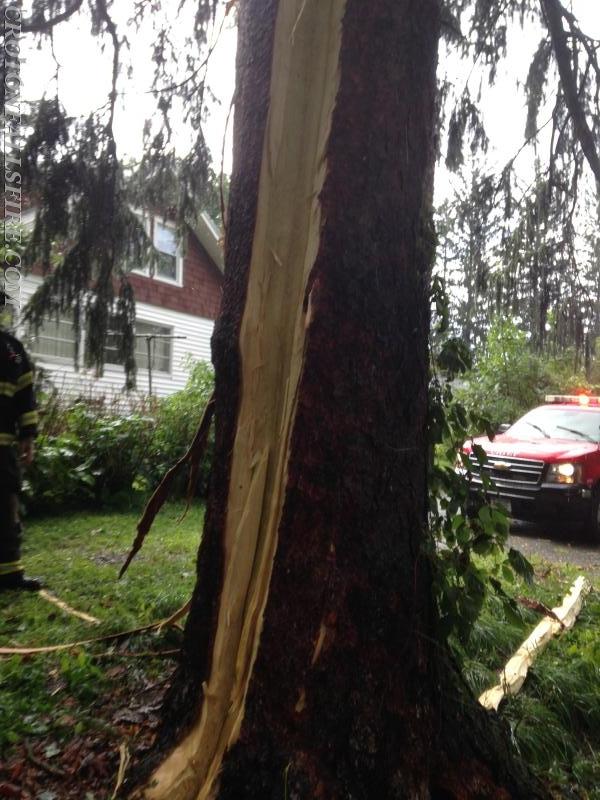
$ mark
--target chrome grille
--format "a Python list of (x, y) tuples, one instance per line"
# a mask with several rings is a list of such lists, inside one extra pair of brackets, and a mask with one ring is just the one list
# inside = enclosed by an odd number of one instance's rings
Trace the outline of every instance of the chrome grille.
[(501, 456), (488, 456), (482, 468), (476, 457), (472, 453), (469, 458), (470, 463), (471, 479), (474, 488), (482, 487), (481, 472), (492, 480), (498, 495), (509, 498), (522, 499), (533, 499), (539, 490), (544, 466), (544, 461)]

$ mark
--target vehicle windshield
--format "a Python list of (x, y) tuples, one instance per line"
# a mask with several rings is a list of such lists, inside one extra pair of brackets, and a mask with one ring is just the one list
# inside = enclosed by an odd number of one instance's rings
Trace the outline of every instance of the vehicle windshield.
[(575, 406), (573, 408), (555, 407), (539, 407), (529, 412), (515, 423), (506, 431), (506, 435), (516, 438), (532, 439), (557, 438), (579, 441), (583, 440), (596, 442), (600, 442), (600, 410), (582, 409)]

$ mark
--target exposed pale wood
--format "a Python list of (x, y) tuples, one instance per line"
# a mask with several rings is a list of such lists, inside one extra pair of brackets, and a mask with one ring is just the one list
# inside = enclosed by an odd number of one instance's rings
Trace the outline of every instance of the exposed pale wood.
[(257, 217), (246, 302), (239, 341), (242, 367), (242, 393), (232, 462), (225, 539), (225, 571), (210, 677), (206, 685), (198, 723), (151, 777), (143, 796), (151, 800), (207, 800), (211, 797), (224, 753), (237, 740), (243, 719), (246, 695), (258, 647), (264, 610), (268, 593), (285, 488), (290, 433), (296, 409), (296, 393), (303, 363), (305, 332), (310, 320), (310, 302), (304, 307), (309, 275), (318, 251), (321, 228), (320, 194), (326, 172), (325, 154), (338, 87), (341, 26), (346, 0), (281, 0), (276, 24), (269, 117), (263, 150)]
[(127, 743), (123, 742), (119, 746), (119, 754), (120, 758), (118, 771), (115, 788), (110, 800), (114, 800), (118, 797), (119, 791), (124, 781), (127, 769), (131, 759)]
[(71, 615), (91, 624), (100, 624), (100, 620), (84, 612), (79, 611), (71, 607), (65, 602), (49, 592), (43, 589), (38, 592), (38, 594), (41, 598), (55, 605), (66, 613)]
[(488, 710), (497, 710), (503, 699), (507, 696), (517, 694), (525, 681), (528, 671), (536, 657), (545, 647), (551, 639), (565, 629), (569, 629), (573, 626), (582, 606), (585, 596), (592, 588), (584, 576), (579, 576), (576, 580), (560, 606), (552, 609), (554, 616), (547, 616), (540, 622), (507, 663), (500, 677), (500, 683), (494, 687), (484, 692), (479, 698), (479, 702)]

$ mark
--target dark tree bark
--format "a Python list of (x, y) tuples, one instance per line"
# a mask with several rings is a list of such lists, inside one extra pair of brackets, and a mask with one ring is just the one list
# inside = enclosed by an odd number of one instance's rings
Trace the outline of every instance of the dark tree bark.
[(544, 797), (543, 791), (515, 761), (500, 730), (467, 694), (437, 637), (428, 561), (422, 554), (426, 517), (429, 278), (434, 244), (430, 221), (439, 11), (438, 0), (248, 0), (241, 4), (234, 172), (231, 186), (223, 311), (214, 336), (216, 445), (215, 468), (192, 608), (186, 629), (182, 666), (167, 706), (155, 767), (137, 796), (167, 800), (337, 798)]

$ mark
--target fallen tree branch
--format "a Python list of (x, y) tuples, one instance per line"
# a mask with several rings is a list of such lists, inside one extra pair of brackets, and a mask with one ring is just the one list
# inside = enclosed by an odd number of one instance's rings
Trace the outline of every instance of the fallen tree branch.
[(568, 630), (573, 626), (582, 606), (584, 597), (592, 589), (585, 576), (579, 576), (564, 599), (562, 605), (552, 609), (551, 616), (547, 616), (541, 621), (508, 662), (501, 674), (499, 684), (484, 692), (479, 698), (480, 704), (488, 710), (497, 710), (503, 699), (507, 696), (517, 694), (525, 680), (529, 669), (537, 655), (541, 652), (552, 638), (563, 630)]
[(71, 607), (65, 602), (47, 591), (42, 589), (37, 593), (41, 598), (55, 605), (63, 611), (73, 616), (83, 620), (91, 624), (101, 624), (100, 620), (84, 612), (79, 611)]
[(173, 482), (176, 477), (187, 464), (190, 468), (190, 480), (188, 486), (188, 506), (190, 501), (190, 491), (193, 486), (192, 481), (193, 476), (197, 476), (200, 461), (204, 453), (214, 412), (214, 395), (212, 395), (208, 402), (191, 446), (186, 453), (165, 475), (148, 502), (141, 518), (137, 526), (137, 533), (131, 549), (119, 573), (119, 578), (121, 578), (135, 556), (139, 552), (156, 516), (167, 498)]

